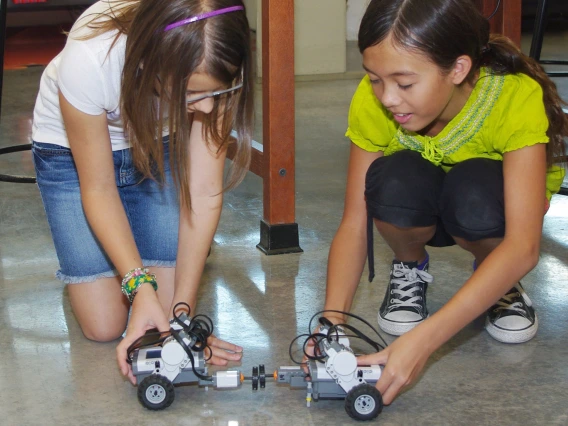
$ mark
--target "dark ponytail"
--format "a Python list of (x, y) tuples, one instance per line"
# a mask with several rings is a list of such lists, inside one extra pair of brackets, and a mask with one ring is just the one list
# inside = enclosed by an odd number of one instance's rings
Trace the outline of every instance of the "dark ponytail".
[(566, 154), (563, 138), (568, 136), (568, 117), (563, 111), (562, 106), (567, 104), (560, 98), (555, 84), (549, 77), (538, 62), (522, 53), (518, 47), (508, 38), (502, 35), (492, 34), (486, 49), (482, 56), (481, 65), (492, 69), (494, 73), (503, 75), (523, 73), (538, 82), (543, 91), (543, 99), (549, 123), (547, 134), (550, 139), (547, 149), (547, 164), (566, 163)]
[(444, 72), (450, 72), (459, 56), (466, 55), (471, 58), (474, 65), (466, 80), (472, 82), (475, 74), (481, 66), (490, 68), (496, 75), (524, 73), (539, 83), (543, 91), (543, 99), (549, 123), (547, 134), (551, 140), (547, 145), (547, 162), (549, 166), (555, 163), (566, 162), (565, 149), (563, 138), (568, 136), (568, 119), (562, 110), (563, 102), (559, 96), (555, 85), (537, 62), (523, 54), (508, 38), (498, 35), (490, 35), (488, 21), (471, 0), (371, 0), (362, 21), (359, 32), (359, 48), (361, 52), (370, 47), (379, 44), (389, 36), (397, 46), (426, 56)]

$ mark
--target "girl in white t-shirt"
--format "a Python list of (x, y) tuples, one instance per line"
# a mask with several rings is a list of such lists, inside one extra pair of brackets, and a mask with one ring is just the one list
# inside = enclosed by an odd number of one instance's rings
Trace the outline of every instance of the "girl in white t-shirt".
[[(195, 308), (198, 285), (221, 212), (225, 158), (231, 130), (236, 129), (236, 154), (226, 187), (232, 187), (241, 180), (249, 164), (252, 126), (252, 90), (249, 29), (242, 0), (103, 0), (87, 9), (72, 28), (64, 50), (50, 63), (43, 74), (34, 112), (33, 151), (38, 183), (60, 264), (57, 276), (67, 284), (71, 305), (85, 336), (95, 341), (109, 341), (119, 338), (125, 330), (131, 302), (132, 311), (125, 337), (116, 350), (122, 373), (135, 380), (126, 361), (126, 348), (152, 327), (167, 332), (174, 305), (182, 301)], [(211, 336), (208, 342), (212, 363), (222, 365), (241, 358), (242, 348)]]

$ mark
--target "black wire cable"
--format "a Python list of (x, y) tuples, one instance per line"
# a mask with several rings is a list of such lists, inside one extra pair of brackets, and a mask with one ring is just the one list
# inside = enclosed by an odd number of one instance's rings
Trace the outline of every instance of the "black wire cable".
[[(212, 357), (212, 351), (207, 342), (213, 331), (213, 324), (210, 318), (201, 314), (190, 320), (189, 326), (176, 313), (179, 307), (186, 307), (188, 319), (191, 310), (189, 305), (184, 302), (178, 302), (173, 309), (173, 321), (182, 327), (182, 329), (192, 343), (190, 347), (185, 343), (180, 335), (180, 330), (175, 330), (171, 327), (169, 331), (163, 332), (155, 332), (147, 333), (136, 340), (131, 344), (127, 350), (127, 362), (132, 365), (133, 359), (133, 353), (137, 350), (144, 348), (159, 346), (163, 344), (169, 337), (173, 337), (177, 341), (187, 354), (190, 361), (193, 373), (200, 379), (210, 381), (214, 378), (198, 373), (195, 367), (195, 359), (192, 351), (199, 352), (203, 352), (209, 348), (210, 356), (203, 360), (206, 362)], [(153, 336), (155, 339), (142, 344), (143, 340), (147, 340)]]
[(179, 336), (179, 332), (172, 329), (172, 335), (176, 341), (180, 344), (188, 356), (190, 361), (193, 373), (199, 378), (203, 380), (209, 381), (213, 380), (213, 376), (206, 376), (201, 374), (196, 370), (195, 365), (195, 361), (191, 349), (187, 346), (183, 340), (183, 338)]
[[(189, 317), (191, 309), (187, 303), (183, 302), (179, 302), (174, 306), (173, 313), (174, 321), (181, 326), (184, 331), (193, 343), (190, 348), (197, 352), (202, 352), (208, 348), (207, 341), (208, 337), (213, 333), (213, 325), (211, 319), (205, 315), (200, 314), (191, 319), (190, 324), (186, 325), (180, 317), (181, 316), (176, 315), (176, 312), (180, 306), (185, 307), (187, 311), (187, 316)], [(210, 356), (205, 360), (206, 362), (212, 357), (212, 352), (210, 349)]]
[(363, 318), (357, 315), (350, 313), (337, 310), (323, 310), (315, 313), (312, 317), (309, 324), (309, 329), (312, 330), (312, 322), (315, 317), (322, 314), (327, 313), (338, 313), (355, 319), (361, 322), (370, 328), (379, 338), (381, 342), (384, 347), (389, 346), (386, 342), (383, 337), (376, 328)]
[[(339, 324), (334, 326), (330, 331), (331, 333), (333, 330), (333, 328), (338, 328), (340, 327), (349, 330), (353, 332), (355, 337), (362, 340), (374, 348), (377, 352), (384, 349), (385, 347), (371, 339), (354, 327), (348, 324)], [(338, 334), (336, 338), (340, 338)]]
[(498, 0), (497, 4), (494, 10), (491, 14), (487, 19), (488, 21), (492, 19), (498, 11), (500, 7), (501, 3), (501, 0)]
[[(127, 362), (132, 365), (133, 359), (133, 353), (137, 350), (143, 348), (158, 346), (162, 344), (167, 338), (171, 336), (171, 330), (164, 332), (155, 331), (155, 332), (147, 333), (137, 339), (131, 344), (127, 350)], [(156, 339), (152, 341), (146, 343), (142, 345), (142, 341), (146, 340), (151, 337), (156, 337)]]
[(180, 327), (184, 328), (188, 327), (186, 325), (176, 313), (179, 307), (181, 306), (186, 307), (187, 310), (187, 314), (188, 318), (191, 313), (191, 310), (190, 305), (184, 302), (179, 302), (174, 306), (172, 314), (173, 314), (173, 319)]
[[(305, 364), (296, 360), (293, 355), (293, 346), (300, 339), (305, 338), (304, 342), (302, 346), (302, 350), (306, 358), (316, 361), (323, 361), (327, 355), (321, 352), (321, 343), (325, 340), (329, 341), (338, 340), (342, 337), (359, 339), (370, 345), (374, 349), (378, 351), (382, 350), (388, 346), (382, 335), (371, 324), (361, 317), (354, 314), (336, 310), (322, 310), (314, 314), (310, 319), (308, 328), (312, 331), (312, 323), (317, 316), (327, 313), (338, 313), (353, 318), (369, 327), (378, 337), (379, 341), (374, 340), (352, 325), (343, 323), (341, 324), (334, 324), (327, 318), (322, 316), (318, 320), (321, 325), (327, 328), (327, 333), (321, 332), (302, 334), (293, 339), (289, 347), (289, 354), (292, 361), (296, 364)], [(311, 341), (314, 345), (314, 354), (308, 354), (306, 348)], [(348, 334), (344, 331), (350, 331), (353, 334)]]
[[(0, 181), (6, 182), (17, 183), (36, 183), (36, 177), (21, 176), (13, 175), (0, 174)], [(7, 146), (9, 147), (0, 148), (0, 155), (7, 154), (24, 151), (31, 150), (31, 144), (22, 144), (24, 145)]]
[[(307, 356), (306, 350), (306, 346), (310, 340), (314, 340), (314, 352), (317, 351), (321, 354), (319, 349), (319, 345), (323, 339), (327, 338), (327, 335), (320, 333), (315, 333), (311, 334), (302, 334), (293, 339), (289, 346), (289, 356), (293, 363), (300, 365), (303, 362), (295, 360), (293, 353), (293, 346), (295, 342), (304, 337), (307, 339), (304, 341), (302, 349), (304, 354)], [(325, 357), (325, 355), (311, 355), (310, 359), (322, 361)]]
[[(213, 324), (211, 320), (208, 316), (199, 314), (195, 316), (192, 320), (189, 327), (186, 331), (188, 333), (192, 333), (195, 339), (195, 343), (192, 347), (192, 349), (199, 352), (203, 351), (208, 347), (207, 343), (207, 339), (213, 334), (214, 328)], [(206, 361), (208, 361), (212, 356), (212, 352), (210, 348), (210, 354)]]

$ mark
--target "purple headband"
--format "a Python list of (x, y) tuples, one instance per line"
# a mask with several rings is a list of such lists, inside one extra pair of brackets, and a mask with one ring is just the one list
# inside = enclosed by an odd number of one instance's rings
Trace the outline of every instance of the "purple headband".
[(192, 23), (212, 17), (232, 12), (244, 10), (244, 6), (233, 6), (217, 10), (204, 13), (199, 15), (193, 16), (187, 19), (172, 23), (165, 27), (164, 32), (168, 31), (172, 29)]

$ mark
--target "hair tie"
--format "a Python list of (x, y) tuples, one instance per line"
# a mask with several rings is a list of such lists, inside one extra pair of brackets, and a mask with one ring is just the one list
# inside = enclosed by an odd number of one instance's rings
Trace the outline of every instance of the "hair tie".
[(483, 47), (482, 47), (481, 51), (481, 55), (483, 56), (491, 52), (491, 46), (488, 44)]

